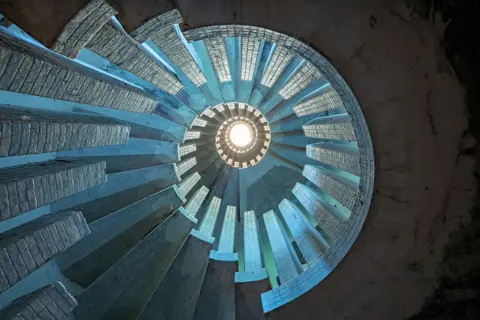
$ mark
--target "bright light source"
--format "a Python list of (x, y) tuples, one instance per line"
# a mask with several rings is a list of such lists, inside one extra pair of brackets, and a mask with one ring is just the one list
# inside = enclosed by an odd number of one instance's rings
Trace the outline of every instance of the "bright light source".
[(242, 123), (239, 123), (234, 125), (231, 129), (230, 134), (230, 139), (233, 144), (238, 147), (243, 147), (248, 145), (252, 140), (252, 133), (250, 129), (246, 124)]

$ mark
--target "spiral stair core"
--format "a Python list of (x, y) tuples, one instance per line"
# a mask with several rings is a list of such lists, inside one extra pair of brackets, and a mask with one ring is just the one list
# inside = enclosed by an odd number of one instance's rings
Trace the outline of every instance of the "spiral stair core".
[[(102, 0), (93, 0), (78, 10), (57, 38), (47, 44), (32, 36), (33, 30), (23, 30), (0, 15), (0, 191), (0, 319), (263, 319), (267, 313), (301, 296), (322, 281), (346, 255), (361, 230), (370, 205), (374, 178), (373, 150), (368, 128), (357, 100), (335, 68), (316, 51), (295, 38), (263, 28), (241, 25), (217, 25), (183, 31), (180, 11), (165, 11), (134, 29), (124, 28), (116, 16), (118, 10)], [(261, 187), (278, 180), (278, 186)]]

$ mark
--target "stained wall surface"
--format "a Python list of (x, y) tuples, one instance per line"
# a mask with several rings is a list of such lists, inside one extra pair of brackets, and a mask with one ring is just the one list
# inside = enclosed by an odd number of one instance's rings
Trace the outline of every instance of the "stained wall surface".
[(449, 234), (458, 230), (460, 224), (468, 224), (470, 220), (469, 210), (474, 191), (473, 158), (464, 154), (465, 149), (473, 146), (476, 142), (470, 137), (461, 135), (467, 127), (467, 113), (464, 101), (464, 89), (445, 56), (441, 43), (445, 27), (439, 16), (426, 20), (400, 0), (382, 1), (373, 0), (325, 1), (301, 0), (297, 1), (251, 0), (227, 2), (217, 0), (195, 1), (179, 0), (178, 5), (188, 27), (234, 23), (261, 26), (294, 36), (308, 43), (330, 60), (351, 87), (362, 107), (370, 129), (375, 150), (376, 176), (374, 196), (370, 212), (363, 230), (349, 254), (328, 278), (302, 297), (269, 315), (270, 319), (318, 319), (319, 313), (326, 319), (393, 319), (406, 318), (419, 312), (426, 300), (439, 286), (438, 272), (443, 266), (444, 247), (449, 241)]

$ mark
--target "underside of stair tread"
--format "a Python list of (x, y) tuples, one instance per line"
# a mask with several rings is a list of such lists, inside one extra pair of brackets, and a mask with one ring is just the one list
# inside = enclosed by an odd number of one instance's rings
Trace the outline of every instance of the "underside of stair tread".
[(191, 234), (179, 253), (176, 257), (174, 262), (142, 311), (138, 319), (155, 319), (159, 316), (165, 319), (189, 319), (194, 315), (196, 303), (199, 295), (207, 266), (211, 244), (203, 241)]
[(218, 320), (229, 319), (235, 319), (235, 289), (234, 276), (237, 269), (237, 261), (229, 262), (217, 261), (210, 259), (203, 282), (202, 288), (200, 292), (196, 307), (195, 314), (193, 319), (214, 319)]
[[(145, 276), (145, 272), (152, 274), (160, 281), (169, 268), (171, 262), (182, 245), (190, 230), (192, 222), (179, 211), (175, 213), (143, 237), (141, 241), (92, 283), (79, 297), (80, 306), (74, 311), (79, 319), (103, 319), (107, 316), (114, 316), (125, 306), (120, 301), (132, 303), (132, 309), (128, 312), (139, 312), (148, 298), (148, 292), (140, 292), (134, 297), (139, 299), (137, 303), (125, 297), (132, 293), (128, 290), (135, 288), (138, 284), (136, 280), (140, 281)], [(153, 258), (160, 256), (166, 258), (157, 265), (151, 263)], [(114, 285), (116, 294), (109, 295), (109, 299), (101, 299), (102, 296), (110, 293)], [(152, 279), (148, 278), (149, 284), (152, 287)], [(172, 232), (175, 233), (172, 238)], [(142, 295), (144, 300), (140, 299)]]
[(265, 319), (265, 317), (262, 306), (259, 296), (261, 293), (266, 292), (271, 289), (268, 279), (258, 281), (243, 283), (235, 283), (235, 291), (236, 307), (235, 318), (236, 320)]

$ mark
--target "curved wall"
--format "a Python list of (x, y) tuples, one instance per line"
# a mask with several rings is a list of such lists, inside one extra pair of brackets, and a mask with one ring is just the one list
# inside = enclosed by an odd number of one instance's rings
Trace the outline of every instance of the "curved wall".
[(299, 299), (268, 316), (275, 319), (289, 319), (300, 316), (304, 319), (317, 319), (320, 313), (325, 319), (383, 319), (409, 316), (417, 312), (438, 284), (437, 271), (441, 266), (444, 246), (448, 241), (449, 233), (455, 231), (460, 223), (468, 220), (473, 191), (472, 158), (462, 155), (462, 147), (473, 143), (461, 138), (467, 124), (463, 99), (463, 89), (449, 65), (440, 46), (445, 25), (437, 18), (434, 24), (411, 12), (404, 1), (306, 1), (260, 1), (250, 0), (228, 3), (210, 0), (199, 2), (194, 1), (179, 1), (179, 8), (190, 28), (215, 24), (248, 24), (264, 27), (291, 35), (309, 44), (327, 58), (345, 79), (360, 102), (370, 129), (375, 150), (376, 176), (372, 205), (363, 231), (345, 259), (326, 280)]

